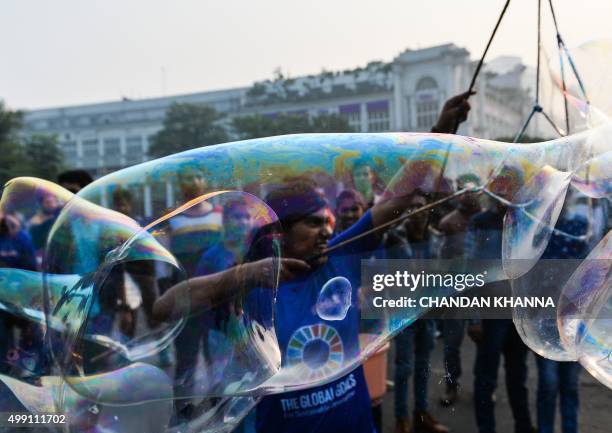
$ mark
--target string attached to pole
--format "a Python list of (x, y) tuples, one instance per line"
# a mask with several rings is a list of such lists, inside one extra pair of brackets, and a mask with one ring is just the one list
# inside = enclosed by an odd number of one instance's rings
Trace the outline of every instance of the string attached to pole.
[[(565, 52), (574, 74), (579, 82), (583, 83), (579, 76), (574, 63), (564, 43), (559, 31), (555, 11), (551, 0), (549, 0), (550, 9), (555, 27), (560, 59), (561, 76), (566, 122), (566, 130), (561, 129), (545, 111), (539, 102), (540, 92), (541, 64), (541, 53), (542, 49), (541, 38), (541, 18), (542, 14), (541, 5), (541, 0), (538, 1), (537, 38), (537, 54), (536, 85), (535, 100), (534, 105), (524, 124), (516, 135), (513, 141), (515, 143), (519, 142), (524, 135), (534, 115), (540, 113), (560, 137), (569, 134), (570, 127), (567, 94), (564, 65), (561, 53)], [(586, 92), (583, 92), (586, 99)], [(582, 83), (580, 87), (583, 89)]]
[[(399, 223), (418, 213), (431, 210), (437, 206), (447, 202), (466, 193), (486, 192), (487, 181), (483, 186), (476, 188), (465, 188), (394, 219), (354, 237), (348, 239), (327, 249), (321, 253), (311, 257), (307, 261), (312, 262), (351, 242)], [(564, 131), (556, 125), (552, 119), (543, 109), (539, 102), (540, 90), (541, 60), (541, 0), (538, 0), (538, 9), (537, 30), (538, 34), (536, 84), (536, 92), (534, 105), (524, 124), (514, 140), (515, 144), (521, 139), (535, 114), (541, 113), (559, 135), (564, 137), (569, 131), (569, 120), (567, 120), (568, 131)], [(466, 100), (471, 95), (489, 49), (511, 0), (507, 0), (502, 10), (482, 55), (473, 74), (468, 90)], [(585, 88), (575, 65), (559, 32), (552, 1), (549, 0), (551, 11), (557, 34), (558, 47), (565, 53), (574, 75), (588, 104)], [(445, 156), (440, 175), (436, 181), (435, 194), (437, 194), (446, 169), (451, 148), (450, 143), (445, 152)], [(503, 167), (505, 157), (496, 169), (492, 171), (490, 178), (491, 181)], [(562, 72), (564, 98), (567, 106), (567, 95), (563, 69)], [(458, 130), (458, 121), (454, 129), (454, 134)]]
[(476, 80), (483, 65), (486, 56), (490, 46), (496, 34), (502, 20), (510, 3), (510, 0), (507, 0), (504, 6), (496, 24), (490, 37), (483, 53), (480, 59), (476, 69), (474, 73), (468, 89), (468, 93), (472, 91), (474, 87)]
[[(483, 53), (472, 76), (470, 84), (466, 93), (466, 100), (471, 96), (478, 76), (480, 72), (489, 49), (502, 21), (510, 3), (510, 0), (506, 0), (506, 1), (487, 43)], [(436, 197), (439, 192), (442, 180), (443, 180), (449, 157), (452, 145), (450, 142), (445, 152), (442, 168), (434, 189), (434, 197)], [(424, 231), (428, 230), (430, 216), (429, 212), (425, 218)], [(453, 134), (456, 134), (460, 123), (457, 119), (453, 130)]]
[(347, 239), (332, 246), (327, 248), (322, 252), (312, 256), (307, 259), (307, 263), (311, 263), (322, 257), (352, 242), (392, 226), (405, 220), (419, 213), (430, 210), (441, 204), (443, 204), (451, 200), (467, 193), (474, 193), (482, 191), (484, 187), (472, 187), (468, 188), (465, 188), (447, 196), (414, 210), (401, 215), (393, 219), (357, 235)]
[[(400, 216), (380, 226), (374, 228), (352, 238), (346, 240), (327, 249), (321, 253), (309, 258), (306, 262), (312, 262), (325, 255), (345, 245), (363, 237), (383, 229), (394, 225), (407, 219), (417, 213), (430, 210), (439, 205), (447, 202), (452, 199), (471, 191), (474, 192), (474, 189), (463, 189), (424, 206), (412, 212)], [(503, 18), (510, 3), (510, 0), (506, 1), (477, 66), (472, 77), (467, 94), (467, 99), (471, 95), (478, 76), (481, 70), (488, 51)], [(438, 193), (448, 161), (451, 146), (450, 143), (446, 150), (441, 172), (436, 183), (434, 198)], [(452, 133), (456, 133), (459, 126), (459, 122), (457, 122)], [(429, 212), (427, 215), (427, 222), (429, 219)], [(424, 230), (427, 230), (427, 223)]]
[[(486, 45), (485, 49), (480, 59), (474, 72), (467, 92), (468, 99), (474, 88), (477, 78), (480, 72), (489, 49), (492, 42), (496, 34), (502, 20), (510, 3), (510, 0), (506, 0), (506, 2), (499, 16), (495, 26)], [(457, 132), (459, 126), (459, 122), (455, 126), (453, 133)]]

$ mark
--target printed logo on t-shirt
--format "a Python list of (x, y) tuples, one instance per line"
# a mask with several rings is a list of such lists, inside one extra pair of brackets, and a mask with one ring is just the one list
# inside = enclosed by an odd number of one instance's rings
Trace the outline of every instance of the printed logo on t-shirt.
[(289, 366), (296, 367), (300, 370), (298, 374), (302, 374), (309, 379), (316, 379), (328, 376), (336, 371), (341, 367), (344, 357), (343, 344), (341, 339), (335, 328), (323, 323), (310, 325), (304, 326), (296, 330), (291, 337), (287, 346), (287, 354), (286, 358)]

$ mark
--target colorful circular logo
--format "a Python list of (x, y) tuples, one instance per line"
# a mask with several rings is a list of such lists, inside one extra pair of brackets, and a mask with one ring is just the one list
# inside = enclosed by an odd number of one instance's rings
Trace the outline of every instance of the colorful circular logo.
[(287, 361), (289, 366), (296, 367), (300, 370), (298, 374), (302, 374), (309, 379), (316, 379), (325, 377), (333, 373), (342, 366), (344, 356), (342, 341), (335, 328), (323, 323), (300, 327), (294, 332), (287, 346)]

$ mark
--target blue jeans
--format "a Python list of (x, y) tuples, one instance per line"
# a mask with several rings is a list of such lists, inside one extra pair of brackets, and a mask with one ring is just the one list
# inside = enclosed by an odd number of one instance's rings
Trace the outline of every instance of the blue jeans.
[(578, 410), (579, 406), (578, 385), (578, 378), (581, 366), (575, 362), (559, 362), (546, 359), (536, 354), (538, 370), (538, 388), (537, 392), (538, 428), (538, 433), (553, 433), (557, 395), (560, 395), (561, 424), (563, 433), (578, 433)]
[(460, 349), (463, 341), (465, 328), (465, 320), (459, 319), (448, 319), (443, 321), (444, 354), (444, 358), (446, 373), (445, 379), (448, 387), (458, 387), (458, 380), (462, 373), (461, 366)]
[(492, 396), (497, 387), (497, 378), (501, 355), (504, 354), (504, 361), (506, 385), (509, 400), (515, 423), (515, 433), (529, 433), (532, 427), (528, 403), (528, 391), (526, 386), (527, 374), (527, 361), (528, 348), (522, 341), (515, 328), (512, 320), (482, 320), (482, 327), (483, 331), (482, 340), (477, 346), (477, 354), (474, 369), (474, 398), (476, 421), (480, 433), (495, 433), (494, 404)]
[(408, 383), (413, 371), (415, 372), (414, 385), (415, 411), (427, 411), (427, 400), (428, 380), (430, 369), (430, 355), (434, 345), (434, 322), (430, 319), (422, 319), (415, 322), (398, 334), (395, 338), (396, 347), (395, 358), (395, 391), (394, 398), (396, 418), (408, 417)]

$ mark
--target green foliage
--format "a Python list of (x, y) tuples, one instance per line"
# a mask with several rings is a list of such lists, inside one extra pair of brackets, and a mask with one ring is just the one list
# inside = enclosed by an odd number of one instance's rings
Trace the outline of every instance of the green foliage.
[(240, 139), (248, 139), (287, 134), (306, 133), (327, 133), (352, 132), (347, 120), (343, 117), (335, 114), (329, 115), (321, 115), (313, 118), (303, 115), (292, 115), (282, 114), (275, 118), (258, 115), (233, 118), (232, 125), (234, 130)]
[(4, 103), (0, 100), (0, 185), (4, 185), (9, 179), (23, 174), (24, 170), (27, 166), (22, 146), (20, 144), (18, 133), (22, 125), (23, 115), (21, 112), (9, 110), (5, 108)]
[[(537, 136), (535, 136), (523, 135), (519, 141), (519, 143), (535, 143), (550, 140), (550, 138), (545, 138)], [(513, 142), (515, 137), (513, 136), (511, 137), (499, 137), (494, 139), (494, 141), (497, 141), (507, 143), (511, 143)]]
[(57, 138), (49, 135), (34, 135), (25, 139), (23, 143), (23, 149), (30, 167), (28, 171), (30, 175), (48, 180), (55, 181), (58, 175), (64, 168), (63, 154), (59, 148)]
[(308, 132), (329, 133), (354, 132), (350, 126), (347, 119), (342, 116), (334, 114), (335, 115), (320, 115), (315, 117), (311, 120), (312, 130)]
[(221, 117), (214, 108), (206, 106), (183, 103), (175, 103), (168, 110), (164, 119), (163, 128), (154, 136), (152, 145), (149, 149), (150, 156), (159, 157), (195, 148), (229, 141), (224, 127), (217, 122)]
[(63, 169), (63, 156), (57, 144), (56, 138), (52, 136), (38, 135), (23, 139), (19, 134), (22, 127), (23, 113), (7, 109), (0, 100), (0, 186), (12, 178), (22, 176), (32, 176), (55, 181), (58, 173)]

